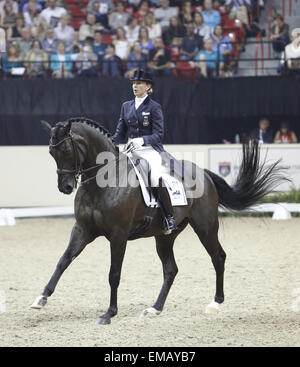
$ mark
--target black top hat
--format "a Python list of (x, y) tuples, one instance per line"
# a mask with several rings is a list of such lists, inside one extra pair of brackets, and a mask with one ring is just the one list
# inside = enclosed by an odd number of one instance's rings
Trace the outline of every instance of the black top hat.
[(134, 74), (133, 78), (129, 79), (132, 81), (142, 81), (147, 82), (151, 84), (154, 84), (152, 79), (152, 75), (149, 73), (144, 71), (144, 70), (139, 69), (135, 71)]

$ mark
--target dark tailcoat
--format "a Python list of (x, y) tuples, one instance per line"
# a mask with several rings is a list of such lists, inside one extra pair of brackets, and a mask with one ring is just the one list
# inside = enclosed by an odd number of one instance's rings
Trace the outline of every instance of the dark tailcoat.
[(164, 135), (164, 120), (161, 105), (153, 100), (148, 96), (139, 107), (136, 111), (135, 106), (135, 100), (124, 102), (121, 109), (120, 118), (113, 139), (116, 144), (127, 142), (128, 138), (135, 138), (142, 137), (144, 140), (144, 145), (151, 145), (155, 150), (161, 154), (163, 162), (170, 166), (171, 170), (176, 173), (179, 177), (183, 177), (183, 169), (181, 164), (169, 153), (164, 150), (162, 143)]
[(136, 111), (135, 106), (135, 100), (128, 101), (123, 104), (121, 109), (120, 118), (113, 139), (116, 145), (124, 141), (126, 142), (129, 137), (130, 139), (141, 137), (144, 139), (144, 145), (151, 145), (154, 149), (160, 153), (164, 150), (162, 144), (164, 133), (164, 121), (161, 105), (154, 101), (148, 96), (139, 107)]

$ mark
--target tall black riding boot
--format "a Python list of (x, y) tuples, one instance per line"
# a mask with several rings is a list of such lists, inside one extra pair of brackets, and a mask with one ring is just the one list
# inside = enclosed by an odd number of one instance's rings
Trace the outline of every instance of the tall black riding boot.
[(157, 188), (156, 187), (157, 191), (158, 200), (161, 206), (162, 211), (165, 218), (164, 225), (164, 234), (170, 234), (173, 230), (177, 229), (176, 224), (174, 217), (174, 213), (173, 209), (167, 188), (163, 186), (163, 185), (160, 179), (160, 184)]

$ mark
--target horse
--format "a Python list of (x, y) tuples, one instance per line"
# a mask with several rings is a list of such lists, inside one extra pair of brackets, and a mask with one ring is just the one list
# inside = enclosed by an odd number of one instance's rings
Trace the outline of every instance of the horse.
[[(183, 185), (187, 185), (191, 176), (196, 172), (196, 177), (202, 177), (203, 194), (187, 198), (187, 206), (174, 206), (174, 213), (177, 225), (177, 229), (167, 236), (163, 232), (163, 217), (160, 208), (145, 206), (139, 185), (131, 185), (99, 187), (96, 172), (104, 166), (103, 162), (97, 163), (97, 155), (102, 152), (107, 152), (115, 158), (109, 165), (115, 165), (127, 156), (116, 147), (108, 131), (100, 124), (83, 116), (60, 122), (53, 127), (46, 121), (41, 122), (44, 128), (50, 134), (49, 152), (57, 163), (58, 189), (65, 194), (70, 194), (77, 186), (77, 181), (81, 176), (81, 182), (76, 193), (74, 205), (75, 223), (72, 230), (68, 246), (58, 262), (55, 271), (40, 296), (36, 298), (31, 307), (37, 309), (44, 307), (48, 298), (52, 295), (61, 276), (68, 266), (83, 250), (86, 246), (99, 236), (104, 236), (110, 242), (111, 262), (109, 274), (110, 294), (110, 303), (106, 312), (97, 318), (96, 324), (109, 324), (118, 311), (117, 302), (117, 294), (120, 281), (122, 265), (127, 243), (131, 240), (146, 237), (155, 237), (156, 250), (163, 266), (163, 283), (154, 305), (144, 310), (140, 316), (144, 317), (150, 313), (157, 315), (162, 312), (166, 299), (178, 271), (173, 251), (173, 247), (176, 237), (190, 224), (211, 258), (216, 274), (216, 291), (213, 299), (206, 308), (206, 312), (219, 312), (220, 304), (224, 302), (224, 267), (226, 255), (218, 239), (218, 206), (235, 211), (241, 211), (253, 205), (286, 179), (278, 160), (266, 167), (265, 161), (260, 162), (259, 145), (257, 141), (244, 144), (242, 162), (235, 182), (231, 187), (218, 175), (193, 163), (185, 166)], [(131, 163), (118, 167), (117, 176), (119, 180), (128, 175), (132, 167)]]

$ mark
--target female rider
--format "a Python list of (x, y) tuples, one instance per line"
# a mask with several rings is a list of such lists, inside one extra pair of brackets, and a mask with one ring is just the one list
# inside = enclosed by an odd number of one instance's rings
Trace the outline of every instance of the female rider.
[[(143, 70), (136, 70), (132, 79), (133, 84), (132, 88), (136, 99), (124, 102), (121, 109), (120, 118), (113, 139), (115, 144), (119, 144), (123, 139), (127, 139), (127, 147), (130, 144), (137, 149), (140, 156), (148, 161), (151, 171), (151, 186), (156, 194), (165, 218), (165, 223), (164, 234), (170, 234), (176, 227), (173, 209), (167, 189), (163, 186), (161, 175), (162, 159), (160, 154), (165, 151), (162, 145), (162, 141), (164, 134), (164, 120), (161, 105), (151, 99), (149, 95), (152, 91), (152, 87), (153, 83), (151, 75)], [(148, 147), (144, 150), (142, 147)]]

